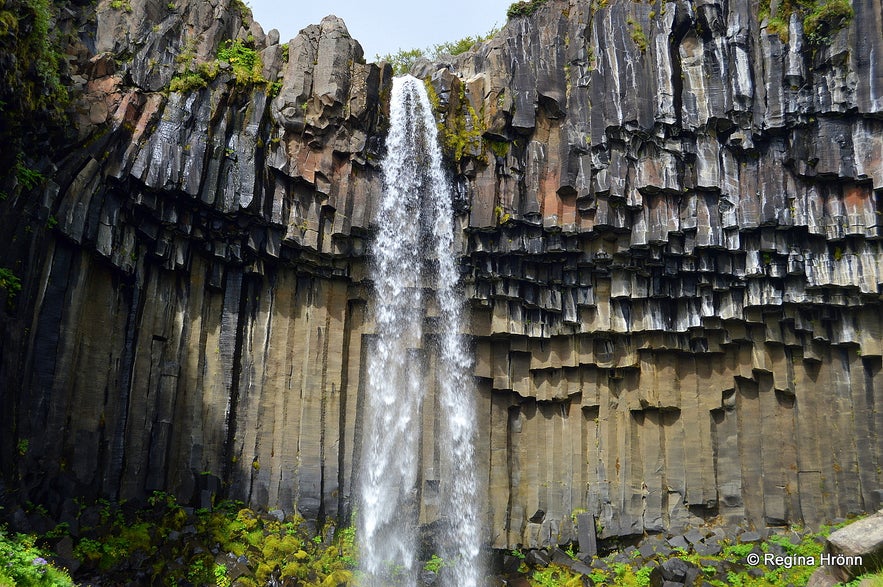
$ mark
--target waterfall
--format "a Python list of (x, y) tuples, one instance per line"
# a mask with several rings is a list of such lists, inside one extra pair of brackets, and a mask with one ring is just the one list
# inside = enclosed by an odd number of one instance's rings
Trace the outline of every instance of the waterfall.
[[(480, 531), (474, 452), (475, 421), (470, 352), (462, 334), (464, 301), (458, 286), (458, 272), (454, 250), (452, 191), (444, 172), (435, 121), (423, 83), (407, 75), (393, 80), (387, 153), (382, 163), (383, 193), (380, 200), (377, 232), (372, 249), (371, 275), (374, 285), (374, 317), (376, 334), (368, 353), (357, 525), (363, 584), (374, 586), (414, 585), (418, 574), (419, 452), (421, 433), (421, 413), (423, 398), (427, 385), (425, 364), (429, 353), (434, 353), (439, 427), (436, 436), (439, 459), (441, 535), (436, 546), (444, 562), (440, 575), (442, 584), (452, 587), (477, 586)], [(427, 307), (435, 308), (433, 320), (427, 321)], [(431, 332), (423, 332), (423, 326), (432, 323)]]

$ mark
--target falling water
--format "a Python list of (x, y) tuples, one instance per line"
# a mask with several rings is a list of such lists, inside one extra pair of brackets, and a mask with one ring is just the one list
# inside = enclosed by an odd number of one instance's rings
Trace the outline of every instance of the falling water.
[[(462, 332), (464, 302), (458, 288), (458, 273), (454, 251), (452, 192), (443, 170), (434, 117), (423, 83), (408, 75), (393, 81), (387, 155), (383, 162), (383, 187), (371, 270), (374, 283), (376, 337), (368, 357), (366, 399), (358, 526), (364, 584), (373, 586), (414, 585), (417, 576), (418, 458), (422, 396), (424, 389), (424, 351), (437, 353), (437, 381), (440, 430), (437, 437), (441, 466), (441, 514), (444, 531), (437, 546), (445, 562), (441, 574), (442, 583), (451, 587), (473, 587), (478, 584), (479, 524), (476, 474), (474, 468), (474, 414), (470, 356)], [(433, 344), (426, 343), (423, 328), (426, 303), (434, 301), (438, 309)]]

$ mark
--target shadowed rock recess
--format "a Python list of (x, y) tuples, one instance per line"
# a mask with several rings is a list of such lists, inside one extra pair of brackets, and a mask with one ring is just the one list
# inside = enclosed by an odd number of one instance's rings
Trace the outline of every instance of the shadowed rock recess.
[[(479, 427), (476, 461), (487, 493), (484, 510), (485, 542), (498, 549), (574, 541), (579, 513), (595, 514), (603, 538), (682, 529), (705, 522), (761, 526), (818, 522), (875, 507), (874, 491), (883, 487), (883, 327), (880, 210), (883, 182), (883, 12), (880, 0), (853, 0), (853, 20), (821, 41), (804, 36), (802, 17), (791, 15), (787, 30), (768, 34), (758, 3), (715, 0), (664, 2), (549, 0), (534, 15), (512, 18), (494, 39), (443, 64), (419, 62), (414, 71), (428, 80), (458, 193), (457, 244), (471, 316)], [(73, 496), (142, 500), (157, 489), (200, 504), (217, 494), (318, 519), (349, 516), (359, 469), (366, 349), (374, 331), (367, 269), (388, 116), (391, 67), (365, 63), (360, 47), (337, 17), (306, 28), (286, 46), (254, 24), (236, 0), (133, 0), (123, 3), (101, 0), (69, 49), (77, 142), (45, 167), (43, 190), (0, 201), (0, 264), (22, 276), (22, 289), (0, 319), (0, 462), (6, 491), (61, 512)], [(439, 519), (436, 383), (425, 384), (418, 497), (425, 524)], [(261, 57), (247, 81), (235, 73), (238, 57), (217, 58), (232, 38)], [(434, 354), (425, 351), (426, 371), (434, 374)], [(89, 9), (72, 6), (60, 18)], [(432, 317), (423, 328), (433, 342)]]

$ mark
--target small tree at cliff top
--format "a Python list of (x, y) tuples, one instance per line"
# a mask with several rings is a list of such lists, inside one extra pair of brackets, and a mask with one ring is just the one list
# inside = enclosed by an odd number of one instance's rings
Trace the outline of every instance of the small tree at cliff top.
[(380, 54), (375, 55), (375, 61), (384, 61), (391, 64), (395, 75), (402, 75), (408, 72), (417, 60), (423, 56), (435, 61), (445, 55), (453, 56), (466, 52), (476, 45), (490, 39), (501, 29), (496, 26), (483, 35), (467, 36), (457, 40), (440, 43), (428, 49), (415, 48), (407, 50), (400, 49), (394, 53)]

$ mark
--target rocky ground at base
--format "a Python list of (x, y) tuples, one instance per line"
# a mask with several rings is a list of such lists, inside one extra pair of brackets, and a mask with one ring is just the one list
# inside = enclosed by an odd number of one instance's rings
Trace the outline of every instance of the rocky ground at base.
[[(603, 543), (601, 555), (580, 553), (572, 548), (535, 549), (502, 553), (499, 558), (500, 571), (489, 584), (502, 587), (608, 585), (646, 587), (693, 587), (812, 585), (816, 587), (842, 585), (867, 587), (880, 584), (880, 543), (867, 528), (883, 528), (883, 514), (879, 513), (854, 524), (840, 518), (816, 532), (796, 527), (749, 529), (694, 528), (682, 534), (668, 536), (654, 535), (643, 538), (630, 545), (607, 552), (613, 545)], [(851, 549), (836, 546), (845, 540), (838, 537), (861, 524), (868, 525), (850, 532)], [(864, 566), (848, 565), (857, 556), (864, 559)]]
[[(281, 510), (257, 513), (238, 502), (224, 502), (201, 509), (181, 506), (167, 494), (156, 493), (147, 509), (102, 501), (68, 511), (59, 523), (38, 507), (7, 512), (8, 526), (3, 533), (26, 532), (41, 550), (32, 556), (31, 566), (49, 564), (68, 570), (76, 584), (93, 586), (169, 584), (230, 587), (287, 586), (346, 586), (359, 584), (357, 539), (353, 527), (340, 527), (330, 523), (318, 527)], [(708, 527), (690, 529), (684, 533), (599, 541), (595, 552), (586, 552), (576, 543), (539, 549), (488, 550), (486, 587), (570, 587), (612, 585), (627, 587), (706, 587), (783, 585), (825, 587), (844, 584), (854, 587), (879, 586), (883, 547), (883, 510), (858, 520), (837, 519), (815, 531), (794, 526), (756, 529)], [(416, 584), (420, 587), (446, 586), (446, 561), (427, 549), (423, 552)]]

